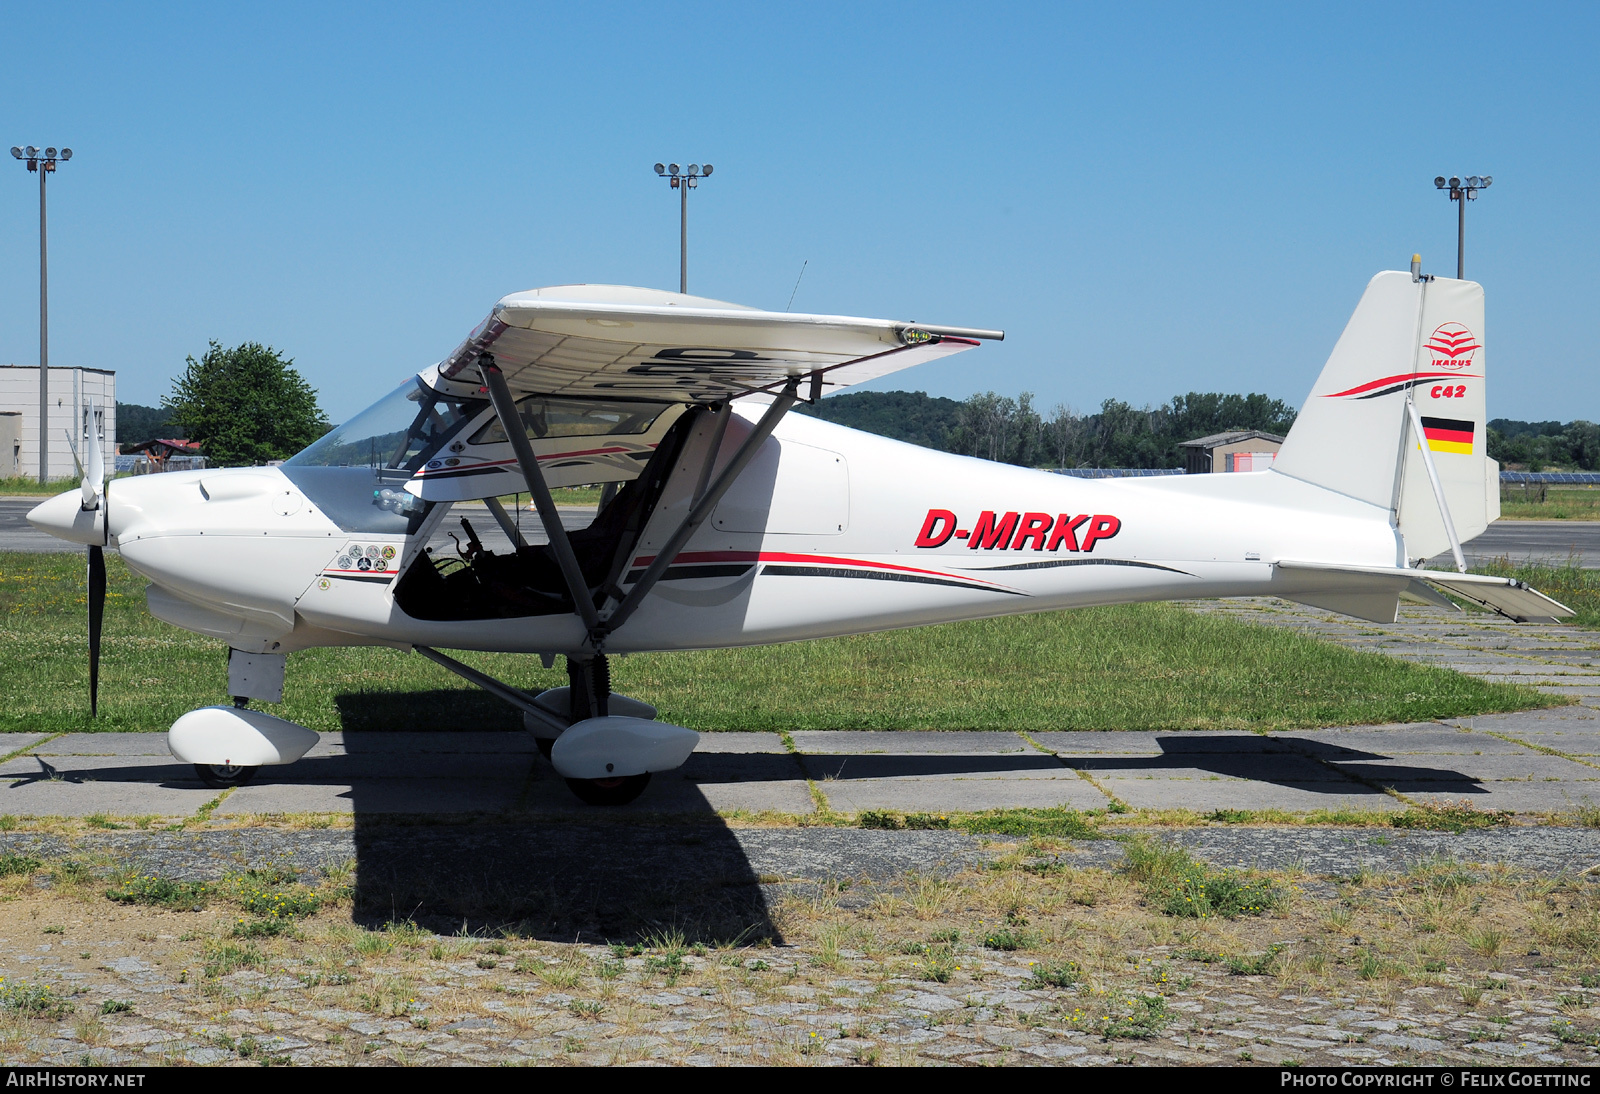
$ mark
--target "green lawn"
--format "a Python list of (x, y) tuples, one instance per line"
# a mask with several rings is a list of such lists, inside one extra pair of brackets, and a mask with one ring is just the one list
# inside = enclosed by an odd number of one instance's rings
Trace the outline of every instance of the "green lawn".
[(1585, 521), (1600, 520), (1600, 488), (1584, 486), (1546, 486), (1543, 501), (1539, 500), (1539, 489), (1536, 485), (1525, 488), (1519, 484), (1503, 484), (1501, 488), (1501, 519), (1516, 520), (1574, 520)]
[[(754, 649), (632, 656), (613, 660), (615, 688), (659, 705), (663, 718), (701, 730), (785, 729), (1287, 729), (1324, 725), (1410, 721), (1535, 707), (1560, 702), (1529, 689), (1479, 681), (1460, 674), (1333, 646), (1286, 632), (1197, 614), (1172, 605), (1142, 605), (1002, 619)], [(156, 621), (144, 609), (142, 583), (112, 553), (102, 666), (101, 717), (92, 723), (87, 714), (83, 559), (73, 555), (0, 554), (0, 731), (161, 731), (186, 710), (226, 700), (225, 646)], [(291, 656), (285, 702), (274, 711), (316, 729), (511, 729), (519, 716), (418, 655), (385, 649), (326, 649)], [(542, 670), (534, 656), (465, 654), (463, 660), (530, 690), (565, 683), (563, 670)]]

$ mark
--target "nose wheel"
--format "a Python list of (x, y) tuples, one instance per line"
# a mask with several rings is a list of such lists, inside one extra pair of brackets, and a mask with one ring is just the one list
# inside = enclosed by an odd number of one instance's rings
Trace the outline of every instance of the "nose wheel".
[(256, 766), (197, 764), (193, 765), (199, 778), (208, 787), (221, 789), (237, 787), (248, 783), (260, 769)]

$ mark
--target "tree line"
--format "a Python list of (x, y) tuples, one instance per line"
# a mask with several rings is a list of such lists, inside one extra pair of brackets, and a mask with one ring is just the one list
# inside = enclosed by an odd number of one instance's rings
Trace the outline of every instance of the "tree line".
[(1156, 407), (1136, 408), (1122, 400), (1106, 399), (1095, 413), (1082, 414), (1060, 403), (1046, 417), (1034, 406), (1031, 392), (1013, 398), (988, 391), (959, 401), (918, 392), (848, 392), (799, 409), (829, 421), (940, 450), (1007, 463), (1035, 467), (1178, 468), (1185, 463), (1181, 442), (1232, 430), (1255, 430), (1284, 436), (1297, 415), (1292, 406), (1262, 394), (1186, 393)]
[(1549, 469), (1600, 470), (1600, 425), (1584, 420), (1561, 423), (1556, 421), (1528, 422), (1505, 419), (1492, 419), (1487, 424), (1488, 455), (1503, 465), (1536, 472)]

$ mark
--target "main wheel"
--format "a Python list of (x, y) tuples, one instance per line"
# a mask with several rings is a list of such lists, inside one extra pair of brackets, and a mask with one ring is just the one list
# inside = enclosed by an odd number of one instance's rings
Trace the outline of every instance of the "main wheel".
[(199, 778), (207, 786), (213, 788), (229, 788), (241, 786), (249, 782), (260, 768), (256, 766), (216, 765), (196, 763), (194, 767)]
[(586, 804), (600, 806), (618, 806), (630, 803), (642, 793), (650, 781), (650, 773), (616, 778), (598, 779), (565, 779), (566, 783), (575, 795)]

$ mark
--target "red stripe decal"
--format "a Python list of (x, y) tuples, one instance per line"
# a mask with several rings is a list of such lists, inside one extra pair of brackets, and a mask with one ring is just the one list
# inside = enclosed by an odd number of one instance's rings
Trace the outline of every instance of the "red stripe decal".
[(1408, 374), (1399, 374), (1372, 381), (1344, 391), (1328, 394), (1321, 397), (1343, 397), (1357, 394), (1393, 383), (1414, 380), (1418, 381), (1436, 378), (1482, 378), (1471, 374), (1452, 372), (1419, 372)]
[[(1004, 588), (1000, 583), (941, 571), (831, 556), (773, 552), (720, 551), (716, 552), (684, 552), (674, 560), (674, 564), (722, 562), (771, 562), (808, 563), (820, 565), (841, 565), (933, 576), (964, 582), (977, 582)], [(633, 567), (644, 567), (654, 561), (655, 556), (637, 556), (633, 562)]]

